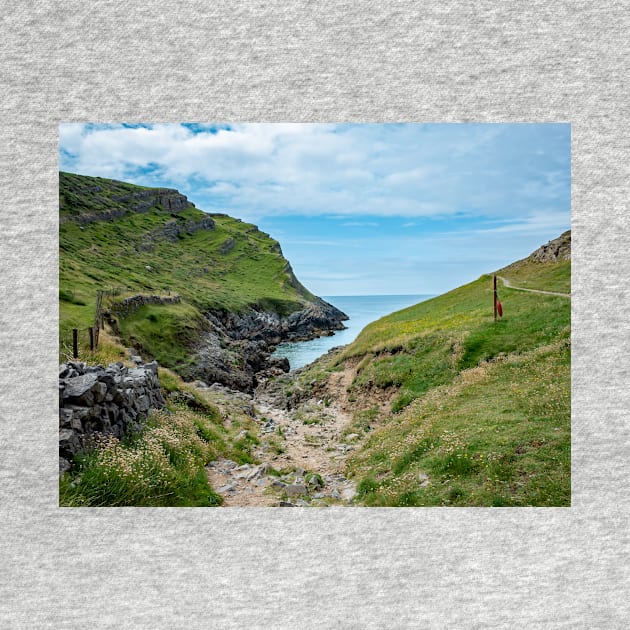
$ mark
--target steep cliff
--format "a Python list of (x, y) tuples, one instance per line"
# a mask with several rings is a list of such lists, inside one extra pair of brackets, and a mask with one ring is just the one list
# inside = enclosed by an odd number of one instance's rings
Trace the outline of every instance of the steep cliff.
[[(284, 340), (309, 339), (344, 327), (341, 321), (348, 318), (338, 309), (310, 293), (296, 278), (278, 243), (255, 226), (223, 214), (208, 214), (199, 210), (183, 195), (174, 189), (142, 187), (107, 179), (60, 173), (60, 353), (67, 351), (71, 328), (84, 330), (93, 325), (97, 291), (115, 291), (104, 304), (111, 326), (148, 358), (154, 358), (188, 378), (221, 383), (249, 391), (255, 386), (257, 371), (287, 368), (286, 364), (268, 360), (274, 345)], [(119, 308), (126, 298), (145, 295), (152, 297), (132, 310)], [(160, 295), (179, 299), (156, 299)]]

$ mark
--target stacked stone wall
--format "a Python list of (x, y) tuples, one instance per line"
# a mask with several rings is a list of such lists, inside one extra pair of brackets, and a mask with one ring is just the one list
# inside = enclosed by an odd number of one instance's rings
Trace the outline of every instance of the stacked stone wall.
[(179, 295), (168, 296), (148, 295), (143, 295), (139, 294), (124, 299), (111, 305), (109, 309), (111, 312), (121, 317), (125, 317), (134, 312), (144, 305), (154, 304), (158, 304), (162, 305), (180, 303), (181, 299)]
[(73, 457), (87, 447), (91, 436), (98, 434), (113, 435), (120, 438), (129, 431), (140, 428), (147, 417), (150, 409), (161, 409), (165, 402), (161, 392), (157, 372), (158, 364), (154, 361), (130, 369), (119, 363), (104, 366), (89, 366), (80, 362), (68, 362), (60, 366), (59, 381), (59, 442), (60, 474), (70, 468)]

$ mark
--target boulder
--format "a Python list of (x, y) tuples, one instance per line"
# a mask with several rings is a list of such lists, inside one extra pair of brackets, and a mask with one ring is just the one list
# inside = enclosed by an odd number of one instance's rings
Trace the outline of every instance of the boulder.
[(71, 409), (59, 408), (59, 428), (66, 428), (70, 427), (71, 421), (72, 421), (73, 413)]
[(65, 385), (64, 398), (78, 398), (89, 392), (94, 384), (97, 382), (98, 376), (94, 373), (88, 373), (81, 375), (65, 379)]
[(300, 496), (306, 494), (307, 494), (307, 488), (302, 484), (288, 484), (284, 489), (288, 497)]
[(95, 402), (99, 403), (104, 401), (107, 391), (107, 385), (102, 382), (97, 382), (92, 386), (91, 390), (94, 395)]
[(81, 443), (79, 438), (73, 429), (62, 429), (59, 433), (59, 454), (66, 459), (70, 459), (81, 450)]

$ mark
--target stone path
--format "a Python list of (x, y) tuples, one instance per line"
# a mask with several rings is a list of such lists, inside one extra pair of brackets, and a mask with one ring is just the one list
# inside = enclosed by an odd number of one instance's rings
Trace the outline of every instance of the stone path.
[[(352, 416), (343, 407), (346, 396), (345, 389), (352, 379), (352, 373), (339, 372), (331, 375), (333, 398), (308, 398), (289, 410), (280, 408), (278, 394), (272, 395), (263, 393), (252, 400), (253, 417), (259, 429), (259, 444), (253, 450), (253, 455), (262, 463), (240, 465), (228, 459), (220, 459), (212, 462), (206, 467), (211, 486), (223, 497), (223, 505), (227, 507), (240, 506), (323, 507), (333, 505), (350, 505), (356, 494), (356, 484), (344, 477), (345, 460), (354, 449), (359, 435), (355, 434), (343, 435), (344, 430), (352, 420)], [(219, 405), (226, 420), (230, 416), (229, 397), (224, 395)], [(239, 393), (236, 398), (242, 411), (244, 395)]]

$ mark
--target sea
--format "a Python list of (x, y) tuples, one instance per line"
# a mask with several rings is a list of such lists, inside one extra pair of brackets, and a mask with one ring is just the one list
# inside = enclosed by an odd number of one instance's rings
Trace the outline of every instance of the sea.
[(334, 347), (346, 345), (354, 341), (363, 328), (368, 324), (384, 316), (433, 297), (432, 295), (366, 295), (364, 296), (321, 296), (325, 300), (347, 314), (351, 318), (343, 323), (348, 327), (342, 331), (338, 331), (332, 336), (326, 336), (302, 342), (283, 343), (278, 346), (272, 356), (277, 357), (286, 357), (289, 361), (291, 370), (300, 368), (314, 361)]

